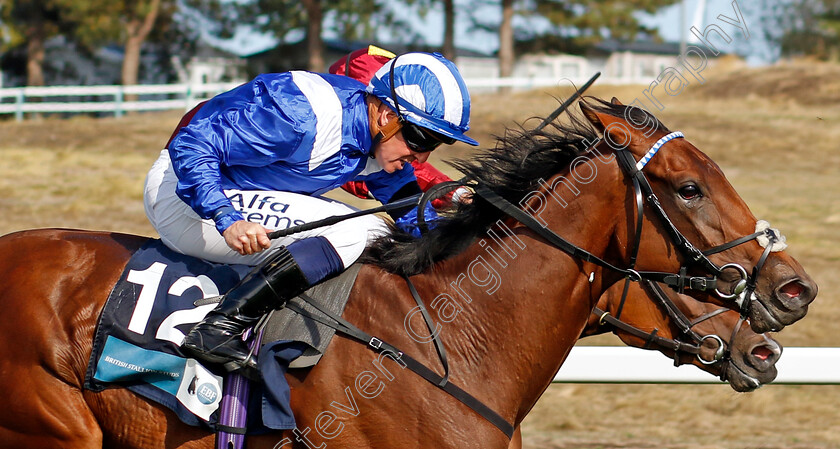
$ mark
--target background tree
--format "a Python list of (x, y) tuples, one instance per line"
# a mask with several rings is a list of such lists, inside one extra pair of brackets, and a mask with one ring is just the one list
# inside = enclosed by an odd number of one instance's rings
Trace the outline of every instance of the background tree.
[(23, 45), (26, 47), (26, 85), (31, 86), (44, 86), (44, 70), (45, 44), (48, 39), (68, 29), (71, 25), (61, 20), (59, 16), (59, 11), (52, 0), (5, 0), (0, 5), (0, 22), (4, 23), (5, 39), (0, 39), (0, 49), (4, 52)]
[(649, 28), (641, 24), (636, 15), (641, 12), (654, 13), (662, 7), (677, 3), (677, 0), (603, 0), (596, 2), (580, 0), (535, 0), (537, 14), (547, 19), (553, 27), (545, 34), (550, 35), (567, 37), (578, 45), (594, 45), (608, 38), (623, 41), (634, 41), (638, 39), (650, 39), (658, 37), (656, 29)]
[(501, 0), (502, 13), (502, 17), (498, 32), (499, 40), (499, 48), (498, 52), (499, 66), (499, 73), (501, 77), (510, 77), (513, 73), (513, 69), (515, 56), (514, 51), (515, 32), (513, 22), (515, 13), (514, 6), (514, 0)]
[[(606, 39), (615, 39), (623, 41), (634, 41), (638, 39), (658, 39), (656, 30), (643, 26), (635, 15), (640, 12), (653, 13), (663, 7), (676, 3), (677, 0), (500, 0), (501, 14), (501, 23), (491, 23), (476, 17), (472, 17), (473, 29), (497, 30), (499, 38), (499, 67), (501, 76), (510, 76), (513, 72), (516, 41), (532, 41), (544, 51), (551, 49), (558, 51), (580, 50), (599, 43)], [(533, 21), (540, 20), (544, 26), (534, 28)], [(517, 24), (515, 17), (526, 19)]]
[(115, 41), (122, 43), (124, 50), (124, 57), (121, 72), (121, 84), (126, 85), (136, 85), (138, 80), (141, 54), (143, 46), (161, 16), (168, 22), (177, 9), (176, 0), (50, 0), (60, 9), (62, 17), (77, 24), (74, 35), (79, 43), (92, 47)]
[(419, 34), (413, 30), (410, 24), (399, 18), (394, 9), (418, 4), (422, 6), (429, 4), (432, 0), (409, 0), (399, 3), (380, 0), (306, 0), (302, 1), (284, 0), (257, 0), (253, 3), (240, 5), (237, 18), (243, 23), (255, 24), (256, 30), (271, 33), (284, 42), (297, 31), (305, 36), (308, 59), (307, 69), (320, 72), (325, 69), (323, 36), (325, 27), (329, 26), (341, 38), (351, 41), (377, 42), (381, 33), (391, 34), (394, 42), (410, 40), (416, 40)]
[(750, 13), (759, 17), (765, 39), (771, 43), (771, 59), (782, 57), (808, 56), (823, 60), (840, 61), (840, 0), (791, 0), (783, 2), (771, 0), (763, 0), (748, 6)]
[(444, 26), (443, 43), (441, 52), (449, 60), (455, 61), (456, 55), (455, 32), (455, 9), (454, 0), (443, 0), (443, 10)]

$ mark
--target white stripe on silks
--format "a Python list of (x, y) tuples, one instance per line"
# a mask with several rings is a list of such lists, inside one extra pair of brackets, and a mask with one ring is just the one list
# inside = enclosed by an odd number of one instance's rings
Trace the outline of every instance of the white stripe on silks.
[[(439, 60), (429, 54), (421, 53), (409, 53), (396, 58), (397, 68), (404, 65), (419, 64), (424, 65), (434, 74), (441, 86), (444, 105), (444, 119), (449, 122), (460, 126), (463, 113), (463, 106), (464, 102), (458, 82), (448, 67)], [(427, 103), (431, 103), (430, 99), (422, 100)], [(416, 105), (410, 97), (406, 98)]]
[(637, 162), (636, 166), (637, 170), (642, 170), (645, 166), (659, 150), (664, 144), (671, 140), (675, 138), (683, 138), (684, 136), (682, 132), (677, 131), (666, 135), (660, 139), (656, 142), (642, 159)]
[[(410, 99), (411, 104), (417, 108), (424, 111), (426, 110), (426, 98), (420, 86), (416, 84), (402, 84), (404, 85), (397, 86), (395, 90), (399, 98), (403, 98)], [(400, 111), (403, 113), (407, 113), (411, 111)]]
[(376, 172), (382, 171), (383, 170), (376, 160), (372, 158), (368, 158), (364, 170), (356, 176), (366, 176)]
[(332, 86), (321, 77), (312, 73), (300, 71), (291, 71), (292, 77), (294, 82), (307, 99), (316, 118), (316, 133), (309, 161), (309, 170), (312, 171), (327, 159), (339, 151), (341, 146), (343, 110), (339, 99)]

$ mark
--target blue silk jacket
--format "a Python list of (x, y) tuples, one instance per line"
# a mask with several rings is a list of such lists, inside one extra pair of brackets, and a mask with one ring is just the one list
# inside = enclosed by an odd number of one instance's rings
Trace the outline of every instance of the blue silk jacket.
[(385, 204), (402, 187), (416, 179), (410, 164), (395, 173), (387, 173), (369, 156), (372, 144), (364, 84), (343, 76), (294, 71), (277, 74), (264, 74), (245, 84), (211, 99), (200, 109), (187, 126), (183, 127), (169, 145), (169, 151), (178, 180), (176, 193), (204, 219), (213, 219), (220, 233), (234, 222), (243, 218), (224, 194), (225, 189), (285, 191), (309, 195), (320, 195), (351, 180), (364, 180), (375, 198)]

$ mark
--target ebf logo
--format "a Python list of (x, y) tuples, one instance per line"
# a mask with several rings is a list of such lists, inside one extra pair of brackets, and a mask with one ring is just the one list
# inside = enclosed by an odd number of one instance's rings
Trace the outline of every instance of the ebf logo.
[(211, 404), (215, 402), (219, 395), (217, 387), (211, 383), (204, 383), (197, 388), (196, 394), (200, 402), (204, 404)]

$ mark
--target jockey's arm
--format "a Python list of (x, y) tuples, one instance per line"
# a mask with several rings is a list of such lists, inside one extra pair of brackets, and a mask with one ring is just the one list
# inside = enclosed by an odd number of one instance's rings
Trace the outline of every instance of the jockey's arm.
[[(203, 219), (213, 219), (219, 233), (224, 236), (227, 244), (241, 254), (250, 254), (268, 246), (267, 230), (261, 226), (248, 223), (223, 192), (221, 165), (266, 166), (285, 157), (299, 145), (301, 138), (299, 131), (283, 115), (274, 109), (262, 108), (251, 110), (244, 108), (219, 107), (211, 100), (199, 110), (199, 117), (180, 129), (167, 147), (178, 179), (176, 194)], [(235, 94), (225, 100), (228, 104), (236, 101)]]

